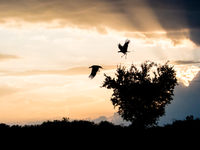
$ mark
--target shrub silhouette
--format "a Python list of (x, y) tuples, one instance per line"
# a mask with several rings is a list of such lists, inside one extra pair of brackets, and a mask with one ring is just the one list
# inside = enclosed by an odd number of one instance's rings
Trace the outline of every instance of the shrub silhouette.
[(58, 120), (43, 122), (40, 127), (45, 128), (61, 128), (59, 129), (67, 128), (71, 128), (69, 129), (76, 128), (95, 128), (96, 126), (97, 125), (93, 122), (88, 121), (84, 120), (77, 120), (69, 121), (69, 118), (63, 118), (62, 120)]
[(164, 115), (165, 111), (165, 106), (171, 102), (173, 94), (174, 89), (177, 84), (176, 74), (173, 66), (169, 66), (168, 63), (163, 65), (159, 65), (153, 62), (147, 61), (140, 65), (140, 67), (136, 67), (136, 65), (132, 65), (128, 71), (126, 67), (118, 66), (116, 73), (116, 77), (113, 78), (105, 74), (105, 79), (102, 86), (108, 89), (113, 89), (113, 93), (111, 98), (112, 104), (113, 102), (114, 107), (118, 107), (118, 112), (122, 117), (125, 121), (131, 121), (133, 127), (144, 128), (152, 126), (157, 124), (158, 118), (163, 115)]
[(194, 119), (194, 116), (190, 115), (192, 116), (188, 116), (184, 119), (186, 120), (176, 120), (172, 122), (174, 123), (165, 125), (166, 130), (167, 129), (171, 128), (169, 129), (176, 129), (180, 130), (185, 129), (185, 131), (193, 131), (191, 130), (196, 131), (194, 130), (199, 131), (200, 127), (200, 118), (198, 118)]

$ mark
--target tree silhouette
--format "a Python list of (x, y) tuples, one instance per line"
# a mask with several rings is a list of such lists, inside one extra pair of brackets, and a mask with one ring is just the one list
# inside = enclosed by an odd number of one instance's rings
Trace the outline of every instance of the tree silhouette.
[(165, 106), (170, 103), (174, 94), (173, 93), (174, 89), (177, 84), (176, 73), (172, 66), (168, 65), (168, 63), (161, 65), (154, 63), (155, 62), (146, 61), (139, 67), (132, 65), (128, 71), (126, 67), (118, 66), (115, 75), (116, 77), (113, 78), (105, 74), (105, 79), (102, 87), (109, 89), (113, 89), (113, 93), (111, 98), (112, 104), (113, 102), (114, 107), (118, 107), (118, 112), (122, 117), (125, 121), (131, 121), (132, 126), (139, 128), (144, 128), (156, 125), (158, 120), (160, 116), (164, 115), (165, 111)]

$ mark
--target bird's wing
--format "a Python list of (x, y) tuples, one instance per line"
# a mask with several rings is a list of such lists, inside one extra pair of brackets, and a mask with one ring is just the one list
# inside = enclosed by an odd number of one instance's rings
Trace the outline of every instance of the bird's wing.
[(97, 72), (99, 68), (95, 67), (93, 67), (90, 75), (89, 74), (89, 78), (93, 79), (96, 75)]
[(118, 49), (119, 47), (120, 51), (123, 51), (123, 46), (122, 48), (121, 44), (118, 44)]
[(102, 66), (96, 65), (99, 71), (99, 68), (103, 69)]
[(124, 50), (126, 50), (127, 52), (128, 45), (130, 42), (130, 40), (126, 40), (124, 46), (123, 44)]

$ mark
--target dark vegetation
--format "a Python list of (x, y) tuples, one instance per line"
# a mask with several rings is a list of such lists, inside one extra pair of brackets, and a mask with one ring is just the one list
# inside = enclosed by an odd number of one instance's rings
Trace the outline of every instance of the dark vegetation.
[[(46, 121), (40, 124), (30, 125), (9, 125), (2, 123), (0, 125), (0, 130), (5, 129), (46, 129), (57, 129), (55, 128), (62, 129), (111, 129), (109, 128), (118, 129), (129, 129), (133, 130), (135, 129), (134, 127), (130, 125), (130, 126), (115, 125), (112, 123), (107, 121), (103, 121), (99, 123), (98, 124), (91, 121), (81, 120), (75, 120), (71, 121), (67, 118), (62, 118), (64, 119), (60, 120)], [(144, 129), (146, 130), (159, 128), (174, 129), (186, 129), (193, 128), (200, 129), (200, 119), (198, 118), (196, 118), (195, 120), (193, 116), (187, 116), (186, 119), (182, 120), (177, 120), (175, 121), (171, 124), (167, 124), (163, 126), (156, 126)]]
[[(157, 147), (159, 143), (166, 147), (166, 146), (179, 145), (178, 141), (184, 144), (191, 143), (189, 140), (195, 145), (195, 140), (199, 141), (197, 137), (198, 137), (200, 132), (200, 119), (194, 119), (190, 116), (183, 120), (179, 120), (175, 121), (171, 124), (166, 125), (162, 127), (158, 126), (150, 127), (145, 129), (141, 129), (135, 128), (131, 126), (123, 126), (115, 125), (109, 122), (105, 121), (96, 124), (90, 121), (80, 120), (69, 121), (68, 119), (64, 118), (62, 120), (46, 121), (41, 124), (37, 125), (26, 125), (22, 126), (18, 125), (12, 125), (0, 124), (0, 132), (1, 144), (4, 144), (3, 141), (10, 141), (10, 144), (5, 146), (17, 146), (27, 144), (38, 149), (39, 145), (38, 144), (42, 145), (46, 147), (51, 147), (52, 144), (57, 147), (62, 146), (60, 147), (67, 146), (80, 147), (88, 146), (94, 148), (91, 143), (97, 146), (102, 148), (108, 145), (118, 148), (116, 147), (122, 146), (124, 150), (131, 147), (129, 146), (137, 147), (135, 146), (144, 147), (148, 146)], [(17, 145), (11, 143), (13, 142), (17, 142)], [(187, 140), (187, 143), (182, 142)]]
[(1, 123), (0, 126), (0, 132), (8, 130), (9, 131), (36, 131), (40, 131), (40, 129), (50, 131), (66, 131), (69, 133), (72, 131), (100, 131), (104, 133), (105, 130), (105, 134), (108, 131), (116, 131), (116, 134), (121, 132), (122, 131), (126, 133), (126, 131), (131, 132), (135, 134), (135, 133), (144, 134), (142, 133), (153, 134), (151, 135), (156, 134), (160, 132), (163, 133), (170, 131), (169, 133), (171, 133), (175, 131), (192, 131), (192, 130), (196, 131), (200, 131), (200, 120), (199, 118), (195, 118), (195, 120), (193, 116), (187, 116), (186, 119), (182, 120), (177, 120), (175, 121), (171, 124), (167, 124), (163, 126), (155, 126), (143, 129), (139, 129), (132, 126), (127, 126), (115, 125), (112, 123), (107, 121), (103, 121), (97, 124), (91, 121), (81, 120), (75, 120), (71, 121), (67, 118), (62, 118), (64, 119), (60, 120), (47, 121), (40, 124), (32, 125), (9, 125)]
[(103, 87), (114, 90), (112, 95), (111, 100), (114, 106), (118, 108), (118, 112), (122, 117), (125, 121), (130, 121), (134, 127), (139, 128), (144, 128), (151, 127), (157, 124), (158, 119), (165, 114), (165, 106), (170, 103), (173, 99), (173, 93), (174, 89), (177, 84), (176, 73), (172, 66), (169, 66), (167, 63), (163, 65), (159, 65), (153, 62), (147, 61), (139, 67), (132, 65), (128, 71), (125, 67), (118, 66), (115, 76), (117, 77), (112, 77), (105, 75), (105, 80), (103, 84)]

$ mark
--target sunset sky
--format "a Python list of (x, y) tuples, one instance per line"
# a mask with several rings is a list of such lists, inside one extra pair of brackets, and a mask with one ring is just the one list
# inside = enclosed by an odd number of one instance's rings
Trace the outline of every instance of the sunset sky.
[[(200, 116), (200, 111), (197, 107), (199, 103), (200, 77), (199, 73), (200, 69), (200, 2), (196, 0), (0, 0), (0, 122), (12, 124), (17, 123), (21, 124), (50, 119), (60, 119), (63, 117), (68, 117), (74, 119), (93, 119), (101, 116), (112, 117), (115, 111), (110, 100), (112, 91), (99, 87), (102, 85), (104, 78), (103, 74), (113, 75), (117, 66), (121, 64), (128, 66), (133, 63), (138, 64), (148, 60), (164, 63), (169, 60), (175, 67), (180, 85), (176, 88), (175, 93), (174, 101), (167, 110), (165, 122), (184, 116), (179, 114)], [(121, 54), (117, 53), (118, 49), (118, 43), (123, 44), (126, 39), (130, 39), (129, 51), (127, 59), (121, 58)], [(104, 69), (92, 80), (88, 78), (90, 71), (88, 67), (94, 64), (101, 65)]]

